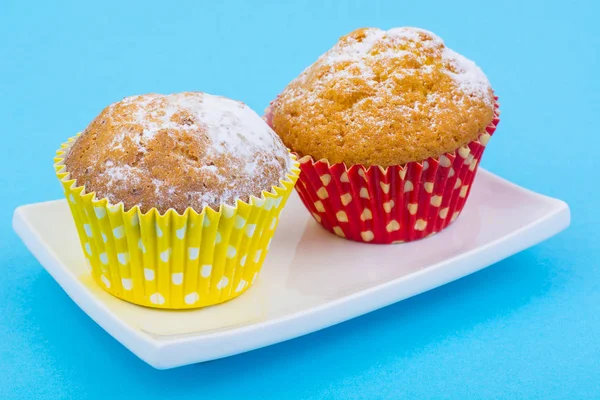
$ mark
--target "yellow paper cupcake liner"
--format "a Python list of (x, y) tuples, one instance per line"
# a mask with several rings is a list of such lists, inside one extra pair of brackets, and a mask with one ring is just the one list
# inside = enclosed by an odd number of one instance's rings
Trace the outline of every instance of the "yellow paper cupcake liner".
[(234, 206), (222, 205), (218, 211), (206, 206), (200, 213), (190, 208), (181, 215), (172, 209), (161, 215), (155, 208), (143, 214), (137, 206), (129, 210), (124, 209), (123, 203), (110, 204), (107, 198), (96, 199), (94, 192), (88, 193), (71, 178), (63, 162), (76, 136), (63, 143), (54, 160), (56, 175), (61, 182), (76, 225), (86, 261), (96, 282), (109, 293), (129, 302), (150, 307), (170, 309), (199, 308), (224, 302), (240, 295), (251, 286), (260, 271), (279, 220), (280, 214), (299, 176), (299, 164), (292, 155), (293, 163), (285, 178), (270, 191), (263, 191), (260, 198), (252, 196), (248, 203), (238, 200)]

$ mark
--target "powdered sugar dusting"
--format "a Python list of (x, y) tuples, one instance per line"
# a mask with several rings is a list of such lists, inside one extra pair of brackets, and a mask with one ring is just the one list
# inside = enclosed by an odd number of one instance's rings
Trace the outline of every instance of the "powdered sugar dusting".
[(346, 43), (338, 43), (321, 58), (328, 64), (333, 64), (347, 61), (359, 63), (360, 67), (364, 66), (364, 58), (372, 49), (375, 43), (385, 35), (385, 31), (378, 29), (365, 29), (365, 36), (363, 40), (351, 40)]
[(70, 171), (100, 197), (107, 197), (113, 204), (122, 201), (128, 206), (138, 205), (144, 210), (156, 207), (160, 210), (174, 208), (182, 212), (188, 205), (200, 211), (205, 206), (217, 208), (222, 204), (234, 204), (237, 199), (248, 199), (249, 195), (260, 196), (262, 190), (269, 190), (289, 173), (292, 163), (288, 151), (274, 131), (248, 105), (223, 97), (197, 92), (186, 92), (172, 95), (150, 94), (128, 97), (107, 107), (92, 123), (75, 143), (73, 150), (77, 153), (73, 158), (67, 157)]
[[(410, 27), (392, 28), (387, 31), (376, 28), (363, 29), (359, 35), (349, 35), (343, 38), (331, 49), (321, 56), (315, 63), (330, 66), (329, 73), (324, 75), (318, 83), (324, 85), (334, 78), (359, 76), (374, 86), (378, 86), (377, 75), (374, 70), (374, 66), (393, 58), (412, 58), (417, 61), (418, 67), (400, 72), (395, 71), (391, 74), (399, 77), (417, 74), (430, 74), (433, 70), (433, 65), (427, 63), (427, 58), (432, 56), (440, 60), (443, 64), (443, 72), (452, 78), (458, 90), (468, 95), (480, 98), (491, 107), (493, 103), (493, 98), (489, 81), (480, 68), (472, 61), (446, 47), (443, 40), (432, 32), (420, 28)], [(294, 82), (305, 82), (310, 76), (311, 64)], [(349, 64), (342, 69), (335, 67), (341, 64)], [(303, 95), (299, 93), (292, 93), (292, 98)], [(405, 46), (406, 50), (401, 50), (397, 48)]]
[(463, 92), (482, 98), (490, 107), (493, 103), (493, 99), (489, 95), (491, 86), (487, 78), (481, 69), (472, 61), (450, 49), (445, 47), (442, 55), (443, 60), (451, 64), (456, 68), (456, 73), (445, 69), (445, 73), (449, 75)]
[(306, 69), (283, 90), (267, 111), (267, 119), (288, 146), (301, 155), (309, 155), (317, 159), (324, 158), (333, 163), (373, 165), (395, 165), (420, 160), (454, 150), (473, 140), (493, 119), (494, 95), (486, 76), (473, 62), (447, 48), (442, 39), (430, 32), (419, 28), (403, 27), (386, 31), (374, 28), (358, 29), (340, 38), (334, 46)]
[[(133, 96), (123, 99), (122, 104), (134, 104), (137, 108), (133, 122), (143, 127), (143, 134), (141, 138), (147, 140), (152, 139), (160, 130), (181, 130), (196, 131), (200, 129), (205, 131), (212, 143), (212, 149), (217, 152), (234, 152), (240, 155), (250, 157), (257, 151), (275, 151), (279, 148), (275, 134), (253, 110), (243, 103), (220, 96), (197, 92), (188, 92), (168, 95), (152, 94)], [(189, 113), (190, 118), (187, 125), (174, 120), (174, 116), (183, 111)], [(116, 148), (123, 137), (123, 133), (115, 135), (114, 143)], [(143, 146), (143, 140), (138, 143)]]

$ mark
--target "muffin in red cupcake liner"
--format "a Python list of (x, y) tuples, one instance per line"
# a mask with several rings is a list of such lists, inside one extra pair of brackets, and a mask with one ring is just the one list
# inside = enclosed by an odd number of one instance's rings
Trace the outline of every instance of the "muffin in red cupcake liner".
[[(296, 188), (305, 206), (319, 224), (329, 231), (341, 237), (355, 241), (380, 244), (401, 243), (420, 239), (441, 231), (459, 216), (466, 202), (483, 153), (499, 122), (499, 106), (495, 96), (494, 116), (491, 122), (477, 139), (450, 153), (426, 160), (388, 167), (355, 165), (349, 167), (343, 163), (330, 164), (326, 159), (316, 161), (308, 155), (299, 158), (301, 172)], [(265, 118), (271, 124), (270, 112), (268, 109)]]

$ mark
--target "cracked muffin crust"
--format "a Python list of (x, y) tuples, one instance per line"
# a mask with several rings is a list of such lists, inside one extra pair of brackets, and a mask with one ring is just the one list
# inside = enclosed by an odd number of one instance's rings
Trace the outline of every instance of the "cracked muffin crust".
[(105, 108), (75, 141), (65, 160), (66, 169), (79, 185), (84, 185), (87, 192), (95, 192), (98, 199), (107, 198), (113, 205), (123, 201), (126, 210), (138, 205), (143, 213), (155, 207), (161, 214), (172, 208), (181, 214), (189, 207), (199, 212), (207, 205), (218, 211), (221, 204), (233, 205), (238, 198), (246, 202), (252, 194), (259, 198), (262, 191), (268, 191), (285, 177), (291, 164), (289, 153), (279, 138), (259, 116), (242, 102), (198, 92), (186, 92), (172, 95), (150, 94), (128, 97)]
[(288, 85), (270, 107), (270, 123), (286, 145), (301, 156), (311, 155), (314, 160), (326, 159), (332, 164), (337, 163), (388, 166), (423, 160), (450, 152), (478, 138), (494, 117), (494, 99), (491, 87), (485, 75), (474, 63), (446, 47), (441, 39), (432, 33), (418, 28), (396, 28), (386, 31), (374, 28), (366, 28), (357, 30), (341, 38), (338, 43)]

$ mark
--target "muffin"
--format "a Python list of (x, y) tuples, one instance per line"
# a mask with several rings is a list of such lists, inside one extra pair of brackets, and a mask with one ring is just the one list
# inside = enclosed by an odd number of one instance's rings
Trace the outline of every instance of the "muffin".
[(271, 128), (255, 113), (243, 103), (222, 97), (196, 92), (166, 95), (150, 94), (126, 98), (105, 108), (82, 133), (62, 146), (55, 160), (55, 170), (62, 183), (75, 221), (85, 257), (94, 278), (105, 290), (118, 297), (137, 304), (161, 308), (195, 308), (219, 303), (240, 295), (253, 283), (263, 263), (281, 211), (298, 176), (298, 164)]
[(352, 240), (375, 243), (394, 243), (419, 239), (442, 230), (458, 217), (466, 201), (484, 149), (499, 122), (498, 104), (485, 74), (471, 61), (446, 47), (443, 41), (431, 32), (415, 28), (396, 28), (386, 31), (373, 28), (357, 30), (345, 36), (285, 88), (267, 110), (266, 119), (287, 146), (299, 156), (302, 173), (296, 188), (305, 205), (319, 223), (333, 233)]

